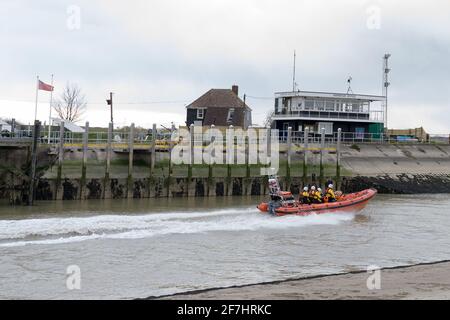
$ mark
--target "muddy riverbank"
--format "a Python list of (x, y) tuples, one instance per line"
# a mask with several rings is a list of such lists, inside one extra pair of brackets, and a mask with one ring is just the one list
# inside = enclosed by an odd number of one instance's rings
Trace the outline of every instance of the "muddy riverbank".
[(211, 299), (222, 299), (227, 300), (240, 299), (244, 300), (287, 299), (314, 299), (421, 299), (446, 300), (450, 299), (450, 261), (437, 262), (381, 269), (379, 273), (379, 282), (373, 280), (374, 273), (363, 271), (332, 275), (319, 276), (252, 285), (218, 289), (203, 290), (162, 297), (159, 299), (184, 299), (188, 300)]

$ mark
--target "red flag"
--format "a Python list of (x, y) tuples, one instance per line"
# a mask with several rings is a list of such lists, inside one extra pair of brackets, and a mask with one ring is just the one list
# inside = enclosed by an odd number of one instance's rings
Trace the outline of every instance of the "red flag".
[(53, 91), (54, 89), (55, 88), (51, 85), (45, 83), (40, 80), (39, 80), (38, 84), (38, 88), (39, 90), (48, 91)]

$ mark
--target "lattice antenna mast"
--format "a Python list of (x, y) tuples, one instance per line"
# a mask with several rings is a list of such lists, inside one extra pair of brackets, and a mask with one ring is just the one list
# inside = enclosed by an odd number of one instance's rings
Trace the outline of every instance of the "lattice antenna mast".
[(294, 49), (293, 69), (293, 78), (292, 87), (293, 92), (297, 91), (296, 90), (297, 85), (296, 80), (296, 52)]
[(383, 57), (383, 78), (382, 95), (384, 98), (383, 106), (384, 114), (384, 125), (387, 130), (388, 126), (388, 88), (390, 85), (389, 79), (388, 75), (391, 70), (389, 67), (389, 59), (391, 55), (392, 54), (386, 53)]
[(353, 94), (353, 92), (351, 86), (352, 78), (350, 75), (347, 80), (348, 87), (347, 92), (347, 94)]

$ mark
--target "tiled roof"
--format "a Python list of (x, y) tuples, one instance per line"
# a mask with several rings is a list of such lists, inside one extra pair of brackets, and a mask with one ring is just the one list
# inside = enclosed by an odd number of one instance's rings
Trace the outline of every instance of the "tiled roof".
[(231, 89), (211, 89), (193, 102), (186, 107), (188, 108), (244, 108), (244, 103)]

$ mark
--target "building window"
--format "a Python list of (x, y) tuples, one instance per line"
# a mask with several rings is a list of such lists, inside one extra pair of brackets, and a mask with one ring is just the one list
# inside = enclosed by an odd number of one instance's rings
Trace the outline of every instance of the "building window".
[(203, 119), (204, 117), (204, 109), (197, 109), (197, 119)]
[(323, 111), (324, 109), (324, 101), (320, 100), (316, 100), (315, 103), (315, 110)]
[(231, 122), (233, 121), (235, 109), (234, 108), (230, 108), (228, 112), (227, 122)]
[(318, 133), (321, 133), (322, 128), (326, 129), (325, 130), (325, 134), (329, 135), (332, 134), (333, 134), (333, 123), (331, 122), (318, 122)]
[(352, 106), (352, 112), (361, 112), (361, 107), (360, 103), (353, 103)]
[(334, 101), (332, 101), (328, 100), (327, 102), (326, 100), (325, 109), (328, 111), (334, 111), (335, 105), (334, 106)]
[(314, 108), (314, 100), (305, 100), (305, 110), (313, 110)]
[(292, 103), (291, 110), (292, 111), (299, 111), (301, 108), (301, 103)]
[(278, 98), (277, 101), (278, 99), (277, 106), (277, 113), (281, 113), (283, 108), (284, 100), (284, 98)]
[(313, 133), (314, 131), (314, 125), (305, 124), (304, 126), (304, 130), (308, 129), (309, 133)]
[(362, 105), (362, 110), (360, 111), (367, 113), (368, 113), (370, 109), (369, 105), (370, 107), (370, 103), (368, 102), (363, 102)]

